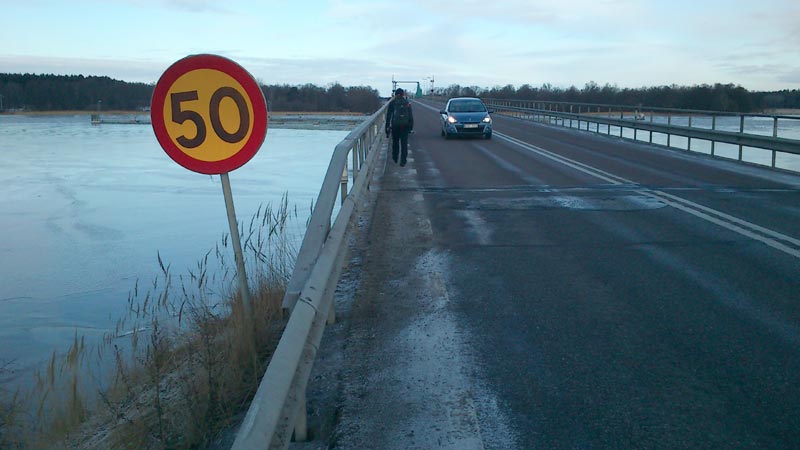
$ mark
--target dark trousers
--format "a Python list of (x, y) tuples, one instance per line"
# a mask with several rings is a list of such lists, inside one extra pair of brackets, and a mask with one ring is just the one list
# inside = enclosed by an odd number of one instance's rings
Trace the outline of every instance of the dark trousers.
[(398, 160), (398, 155), (400, 158), (400, 163), (405, 164), (407, 159), (408, 149), (408, 143), (409, 129), (406, 127), (393, 127), (391, 132), (392, 140), (392, 158), (396, 163)]

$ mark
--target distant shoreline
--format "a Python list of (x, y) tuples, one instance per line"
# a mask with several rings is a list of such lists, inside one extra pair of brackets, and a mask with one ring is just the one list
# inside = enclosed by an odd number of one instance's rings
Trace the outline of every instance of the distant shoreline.
[[(269, 118), (268, 127), (278, 129), (294, 129), (340, 131), (350, 131), (363, 122), (368, 116), (362, 113), (342, 112), (269, 112)], [(133, 125), (151, 125), (150, 111), (116, 110), (96, 111), (64, 110), (62, 111), (17, 111), (6, 113), (0, 115), (17, 116), (21, 117), (26, 116), (43, 118), (52, 117), (83, 116), (94, 125), (116, 125), (120, 124)]]
[(763, 114), (784, 115), (800, 115), (800, 109), (786, 108), (781, 109), (780, 107), (775, 109), (765, 109)]
[[(126, 110), (111, 110), (95, 111), (73, 110), (54, 110), (50, 111), (12, 111), (0, 112), (0, 115), (25, 115), (34, 116), (57, 115), (92, 115), (96, 114), (105, 115), (150, 115), (150, 111)], [(367, 116), (363, 113), (353, 112), (329, 112), (307, 111), (271, 111), (268, 115), (293, 116), (303, 116), (307, 115), (320, 116)]]

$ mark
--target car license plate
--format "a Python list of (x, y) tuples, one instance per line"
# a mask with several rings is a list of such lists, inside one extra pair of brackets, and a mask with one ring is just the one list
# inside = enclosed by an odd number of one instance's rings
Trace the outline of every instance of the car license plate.
[(478, 128), (478, 124), (466, 124), (465, 123), (464, 128)]

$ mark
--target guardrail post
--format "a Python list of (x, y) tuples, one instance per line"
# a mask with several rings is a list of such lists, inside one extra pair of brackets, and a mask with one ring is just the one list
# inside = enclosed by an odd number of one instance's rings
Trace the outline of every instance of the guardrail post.
[[(778, 133), (778, 118), (774, 116), (773, 121), (774, 119), (773, 128), (773, 137), (777, 139)], [(776, 156), (777, 152), (776, 150), (772, 150), (772, 167), (775, 168), (776, 166)]]
[[(687, 151), (691, 151), (691, 145), (692, 139), (689, 135), (689, 137), (687, 137)], [(688, 118), (688, 127), (691, 128), (692, 126), (692, 115), (690, 114)]]
[[(711, 129), (712, 131), (716, 129), (716, 115), (712, 115), (712, 122)], [(717, 141), (712, 140), (711, 143), (711, 156), (715, 156), (715, 142)]]
[(307, 417), (306, 392), (304, 391), (300, 393), (300, 398), (298, 399), (299, 409), (295, 420), (294, 433), (294, 438), (296, 442), (304, 442), (308, 440)]
[(341, 196), (341, 204), (343, 204), (347, 195), (348, 174), (348, 170), (346, 162), (342, 172), (341, 181), (341, 190), (340, 188)]
[[(574, 113), (573, 112), (573, 105), (570, 105), (570, 114)], [(573, 120), (571, 116), (570, 119), (570, 126), (568, 127), (572, 128), (572, 126)]]
[(361, 143), (361, 139), (358, 139), (355, 143), (352, 152), (353, 177), (355, 181), (358, 174), (359, 168), (359, 154)]
[[(600, 122), (597, 122), (596, 125), (596, 133), (598, 134), (600, 133), (599, 129), (600, 125)], [(597, 110), (597, 114), (599, 117), (601, 110), (600, 112), (600, 108), (598, 105)]]
[[(667, 146), (669, 149), (670, 145), (671, 139), (671, 134), (669, 133), (667, 133)], [(670, 125), (671, 123), (671, 116), (668, 112), (667, 119), (667, 125)]]
[[(743, 135), (744, 129), (744, 123), (745, 119), (744, 115), (740, 115), (740, 126), (739, 133)], [(743, 145), (739, 143), (739, 149), (738, 160), (742, 162), (743, 152)]]

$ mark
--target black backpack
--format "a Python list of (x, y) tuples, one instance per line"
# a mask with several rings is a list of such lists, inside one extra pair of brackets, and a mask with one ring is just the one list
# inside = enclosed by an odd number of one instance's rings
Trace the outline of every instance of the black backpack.
[(409, 102), (405, 98), (395, 99), (394, 110), (392, 116), (392, 127), (408, 126), (410, 123), (410, 116), (411, 114), (410, 109), (411, 107)]

